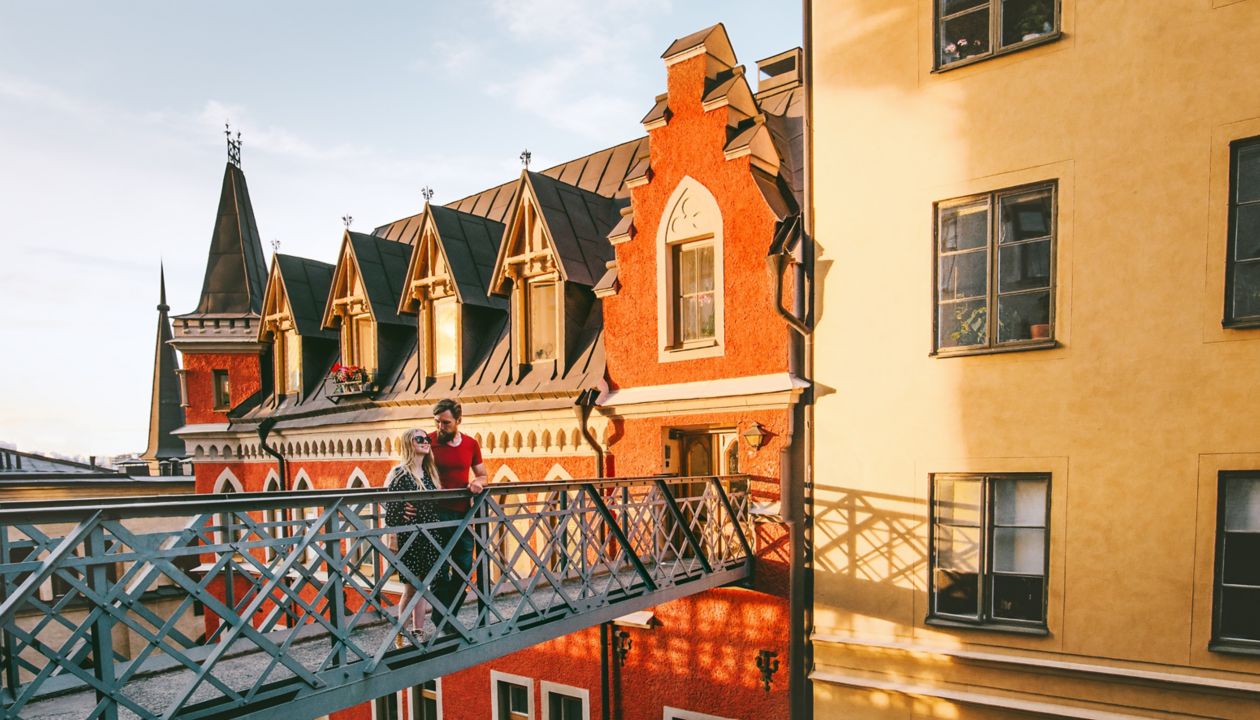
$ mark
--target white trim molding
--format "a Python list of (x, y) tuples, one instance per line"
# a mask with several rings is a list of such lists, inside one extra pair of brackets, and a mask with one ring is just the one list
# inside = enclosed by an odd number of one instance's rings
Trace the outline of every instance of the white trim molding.
[[(658, 361), (663, 363), (684, 360), (722, 356), (725, 351), (724, 328), (724, 238), (721, 208), (710, 190), (690, 176), (683, 176), (665, 204), (666, 212), (658, 227), (656, 242)], [(674, 247), (697, 243), (711, 244), (713, 260), (713, 288), (714, 336), (711, 342), (691, 347), (679, 344), (675, 315)]]
[(528, 698), (528, 712), (527, 717), (531, 720), (535, 719), (535, 680), (531, 678), (505, 673), (495, 670), (490, 670), (490, 697), (492, 713), (492, 720), (510, 720), (506, 718), (502, 718), (499, 713), (498, 694), (498, 686), (500, 682), (506, 682), (526, 687)]
[(581, 720), (590, 720), (590, 692), (586, 689), (548, 681), (540, 681), (540, 691), (542, 698), (542, 720), (559, 720), (551, 718), (549, 700), (549, 695), (553, 693), (580, 699), (582, 706)]
[[(240, 493), (244, 492), (243, 485), (230, 468), (224, 468), (217, 478), (213, 486), (213, 494), (221, 494), (225, 492), (235, 492)], [(233, 490), (224, 490), (227, 485), (231, 486)]]

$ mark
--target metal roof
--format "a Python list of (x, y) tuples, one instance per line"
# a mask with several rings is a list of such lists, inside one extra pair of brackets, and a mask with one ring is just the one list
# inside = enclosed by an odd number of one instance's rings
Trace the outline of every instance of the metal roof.
[(200, 301), (195, 312), (200, 315), (231, 314), (260, 314), (267, 275), (266, 264), (244, 174), (241, 169), (229, 162), (225, 169), (218, 211), (213, 232)]
[(337, 340), (338, 332), (321, 328), (323, 308), (330, 292), (334, 268), (331, 264), (296, 256), (276, 253), (275, 264), (281, 278), (299, 336)]
[(163, 267), (160, 271), (160, 300), (156, 308), (159, 312), (152, 382), (148, 440), (147, 448), (142, 456), (142, 460), (165, 460), (187, 456), (184, 442), (171, 433), (183, 425), (185, 418), (181, 401), (177, 371), (179, 367), (175, 350), (171, 343), (173, 336), (169, 318)]

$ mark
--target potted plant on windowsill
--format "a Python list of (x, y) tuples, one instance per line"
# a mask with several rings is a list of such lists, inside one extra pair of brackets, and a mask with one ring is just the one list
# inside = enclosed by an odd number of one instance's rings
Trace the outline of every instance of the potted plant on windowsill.
[(972, 40), (962, 37), (947, 43), (942, 49), (942, 64), (948, 64), (962, 60), (975, 55), (982, 54), (984, 50), (980, 40)]
[(1034, 0), (1025, 9), (1017, 24), (1016, 29), (1021, 36), (1021, 41), (1027, 41), (1035, 39), (1051, 32), (1053, 27), (1051, 12), (1044, 0)]
[(337, 361), (329, 373), (334, 386), (328, 396), (334, 400), (344, 397), (369, 393), (372, 389), (368, 372), (362, 367), (351, 365), (343, 365)]

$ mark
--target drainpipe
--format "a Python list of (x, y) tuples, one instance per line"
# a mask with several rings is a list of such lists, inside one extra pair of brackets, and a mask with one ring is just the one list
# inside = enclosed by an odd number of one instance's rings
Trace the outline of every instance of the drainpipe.
[[(605, 471), (604, 450), (588, 427), (589, 417), (599, 395), (598, 388), (588, 388), (580, 392), (575, 403), (580, 426), (584, 437), (596, 454), (596, 477), (602, 479)], [(611, 720), (611, 711), (610, 654), (611, 650), (610, 638), (612, 626), (612, 622), (603, 622), (600, 627), (601, 720)]]
[(267, 444), (267, 438), (277, 421), (275, 417), (270, 416), (260, 421), (257, 431), (262, 449), (268, 454), (277, 459), (278, 471), (282, 491), (288, 491), (288, 485), (286, 469), (286, 460), (278, 451), (271, 446)]

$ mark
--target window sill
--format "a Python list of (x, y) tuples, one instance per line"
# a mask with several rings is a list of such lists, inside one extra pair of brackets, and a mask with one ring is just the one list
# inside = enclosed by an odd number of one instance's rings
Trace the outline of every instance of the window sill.
[(1007, 353), (1053, 349), (1061, 346), (1057, 340), (1053, 339), (1028, 341), (1017, 344), (1005, 345), (994, 347), (983, 347), (939, 350), (929, 353), (930, 357), (943, 358), (982, 355), (1002, 354)]
[(924, 622), (927, 626), (937, 627), (1016, 634), (1034, 636), (1047, 637), (1051, 634), (1046, 626), (1028, 626), (988, 622), (990, 623), (970, 623), (935, 617), (927, 617)]
[(1211, 641), (1208, 646), (1209, 651), (1225, 654), (1236, 655), (1260, 656), (1260, 642), (1252, 643), (1246, 643), (1243, 641)]
[(1061, 39), (1064, 35), (1060, 29), (1029, 40), (1019, 42), (991, 52), (962, 59), (943, 65), (936, 65), (931, 74), (939, 74), (944, 73), (1022, 51), (1031, 48), (1052, 43)]
[(682, 352), (716, 347), (718, 343), (716, 339), (706, 339), (708, 340), (694, 341), (669, 345), (664, 348), (666, 352)]
[(1240, 320), (1232, 320), (1228, 319), (1222, 320), (1221, 326), (1225, 329), (1239, 330), (1260, 329), (1260, 318), (1248, 318)]

